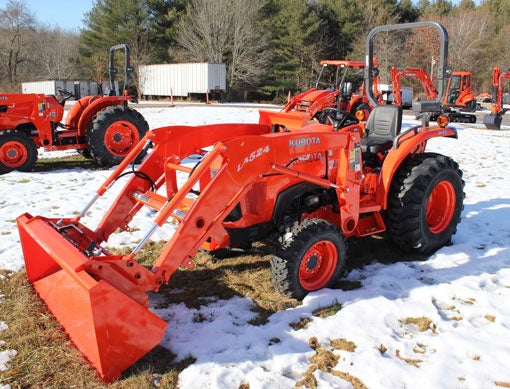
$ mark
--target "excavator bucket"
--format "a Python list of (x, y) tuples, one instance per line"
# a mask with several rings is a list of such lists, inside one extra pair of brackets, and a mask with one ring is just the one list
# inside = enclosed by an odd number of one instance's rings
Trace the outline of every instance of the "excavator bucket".
[(487, 129), (498, 130), (502, 129), (501, 128), (502, 116), (497, 114), (490, 114), (485, 116), (483, 122)]
[[(104, 280), (97, 280), (82, 267), (89, 259), (71, 243), (63, 238), (54, 227), (58, 220), (47, 219), (25, 213), (17, 219), (28, 279), (33, 285), (37, 293), (60, 323), (76, 346), (90, 362), (104, 381), (111, 382), (119, 378), (125, 370), (159, 343), (165, 331), (167, 323), (148, 310), (146, 306)], [(88, 232), (84, 226), (79, 226)]]

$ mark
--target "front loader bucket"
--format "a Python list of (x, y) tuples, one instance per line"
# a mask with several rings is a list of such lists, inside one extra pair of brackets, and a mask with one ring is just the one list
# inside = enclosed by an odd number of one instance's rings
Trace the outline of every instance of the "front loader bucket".
[(119, 378), (125, 370), (159, 343), (166, 328), (166, 322), (151, 312), (143, 305), (103, 280), (97, 280), (84, 270), (79, 270), (88, 258), (54, 229), (45, 218), (23, 214), (17, 219), (28, 279), (33, 285), (38, 294), (68, 334), (72, 341), (98, 372), (103, 381), (111, 382)]
[(498, 130), (502, 129), (501, 128), (502, 117), (501, 115), (493, 114), (489, 114), (484, 117), (483, 122), (487, 129)]

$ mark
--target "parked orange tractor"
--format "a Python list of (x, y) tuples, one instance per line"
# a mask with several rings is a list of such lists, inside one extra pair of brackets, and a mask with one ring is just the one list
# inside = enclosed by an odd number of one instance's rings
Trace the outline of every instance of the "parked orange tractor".
[(39, 146), (48, 151), (76, 149), (88, 157), (92, 157), (101, 166), (112, 166), (119, 163), (139, 141), (145, 134), (149, 126), (140, 113), (128, 107), (128, 103), (134, 99), (126, 94), (116, 95), (114, 57), (117, 50), (123, 50), (125, 55), (125, 78), (124, 87), (127, 93), (130, 76), (133, 71), (129, 61), (129, 46), (122, 44), (110, 48), (110, 81), (113, 89), (109, 96), (88, 96), (80, 98), (69, 110), (65, 123), (61, 123), (64, 113), (64, 102), (73, 95), (65, 91), (61, 91), (60, 102), (54, 95), (34, 94), (0, 94), (0, 174), (7, 173), (13, 170), (30, 171), (37, 161)]
[[(362, 72), (365, 66), (365, 62), (341, 60), (323, 60), (320, 62), (321, 68), (315, 87), (293, 97), (283, 106), (282, 112), (299, 112), (304, 113), (309, 120), (316, 119), (321, 123), (326, 123), (328, 119), (327, 108), (334, 108), (348, 112), (353, 115), (357, 114), (360, 120), (366, 120), (371, 109), (366, 92), (364, 88)], [(379, 94), (377, 89), (379, 84), (379, 78), (375, 77), (374, 81), (375, 95)], [(375, 67), (377, 67), (377, 60), (374, 58)]]
[[(99, 188), (94, 197), (76, 217), (52, 218), (24, 214), (17, 218), (28, 279), (76, 345), (106, 381), (115, 380), (134, 362), (159, 343), (167, 323), (149, 310), (148, 291), (156, 291), (169, 282), (179, 266), (192, 268), (194, 255), (200, 248), (212, 252), (221, 249), (245, 247), (260, 240), (275, 250), (271, 260), (272, 281), (276, 289), (288, 296), (301, 299), (310, 292), (333, 285), (343, 273), (346, 260), (346, 239), (385, 232), (402, 250), (430, 253), (451, 242), (463, 209), (464, 183), (458, 164), (449, 157), (425, 150), (428, 140), (439, 137), (457, 138), (456, 130), (439, 117), (437, 126), (429, 126), (426, 113), (422, 124), (402, 130), (402, 107), (379, 104), (370, 91), (367, 96), (374, 107), (366, 123), (341, 124), (352, 113), (338, 109), (330, 112), (328, 124), (312, 123), (296, 129), (293, 115), (288, 115), (291, 126), (286, 126), (285, 115), (261, 111), (260, 123), (253, 124), (220, 124), (196, 126), (171, 126), (150, 130)], [(131, 253), (115, 256), (104, 246), (110, 235), (120, 229), (128, 231), (135, 215), (146, 207), (155, 211), (152, 226)], [(367, 62), (364, 74), (365, 90), (373, 91), (373, 41), (377, 33), (424, 27), (436, 28), (441, 38), (441, 77), (446, 69), (448, 35), (442, 25), (431, 22), (376, 27), (367, 37)], [(177, 226), (151, 269), (139, 264), (135, 257), (157, 230), (169, 221)], [(133, 173), (96, 228), (90, 229), (81, 221), (97, 200), (127, 173)], [(428, 101), (422, 108), (435, 110), (441, 103)], [(133, 161), (146, 154), (144, 161), (136, 168)], [(191, 165), (189, 156), (200, 156), (200, 162)]]
[(505, 80), (510, 82), (510, 71), (504, 72), (498, 67), (494, 67), (493, 72), (493, 85), (494, 89), (493, 96), (493, 101), (491, 114), (485, 116), (483, 121), (487, 129), (495, 129), (500, 130), (501, 128), (502, 117), (510, 108), (503, 108), (503, 89)]

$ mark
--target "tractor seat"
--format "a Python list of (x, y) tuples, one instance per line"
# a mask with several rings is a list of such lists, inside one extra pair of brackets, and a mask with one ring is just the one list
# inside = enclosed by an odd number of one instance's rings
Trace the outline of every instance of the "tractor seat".
[(361, 139), (362, 152), (375, 153), (384, 152), (392, 147), (394, 139), (400, 132), (402, 120), (402, 107), (398, 105), (383, 105), (379, 106), (376, 106), (371, 112), (365, 126), (365, 134)]

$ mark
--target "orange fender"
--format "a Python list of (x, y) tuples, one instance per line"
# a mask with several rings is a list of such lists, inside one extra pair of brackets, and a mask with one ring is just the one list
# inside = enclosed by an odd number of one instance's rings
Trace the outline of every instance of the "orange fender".
[(381, 205), (383, 210), (387, 208), (387, 200), (389, 191), (394, 175), (401, 164), (408, 156), (424, 152), (426, 143), (429, 139), (437, 137), (445, 137), (458, 138), (456, 129), (449, 127), (442, 128), (438, 126), (430, 127), (421, 127), (413, 127), (406, 131), (396, 138), (394, 145), (384, 160), (380, 176), (376, 195), (377, 201)]

